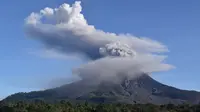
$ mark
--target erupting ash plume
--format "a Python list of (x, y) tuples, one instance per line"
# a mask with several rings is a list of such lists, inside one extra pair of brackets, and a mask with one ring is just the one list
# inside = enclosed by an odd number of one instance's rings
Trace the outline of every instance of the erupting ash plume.
[(159, 54), (157, 53), (168, 52), (167, 47), (161, 43), (147, 38), (142, 38), (133, 36), (129, 34), (118, 34), (106, 32), (95, 28), (94, 26), (88, 24), (84, 16), (81, 12), (82, 11), (81, 2), (77, 1), (71, 6), (68, 4), (63, 4), (59, 7), (54, 9), (48, 7), (43, 9), (39, 13), (32, 12), (25, 20), (25, 25), (26, 33), (33, 39), (39, 40), (45, 47), (47, 49), (53, 49), (66, 55), (70, 55), (77, 54), (81, 59), (85, 59), (83, 57), (90, 59), (90, 62), (83, 65), (78, 68), (74, 69), (74, 73), (79, 75), (82, 78), (87, 78), (98, 77), (103, 80), (105, 79), (108, 80), (114, 76), (125, 75), (133, 77), (140, 73), (149, 73), (169, 70), (174, 67), (172, 65), (162, 63), (167, 56), (157, 55), (153, 53)]
[(104, 56), (113, 56), (128, 57), (132, 57), (136, 56), (136, 52), (131, 49), (127, 44), (123, 44), (119, 42), (114, 42), (116, 43), (111, 43), (104, 46), (106, 47), (101, 47), (99, 50), (100, 54)]

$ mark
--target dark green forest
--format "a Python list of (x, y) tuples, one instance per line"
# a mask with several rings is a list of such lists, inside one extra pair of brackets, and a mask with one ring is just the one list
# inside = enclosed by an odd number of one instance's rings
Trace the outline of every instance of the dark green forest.
[(72, 103), (65, 101), (61, 101), (57, 103), (45, 103), (45, 102), (41, 100), (36, 100), (38, 101), (30, 102), (25, 102), (21, 101), (16, 103), (7, 103), (1, 102), (0, 105), (0, 112), (200, 112), (200, 105), (191, 105), (187, 104), (177, 105), (170, 104), (164, 105), (142, 104), (124, 104), (118, 103), (114, 104), (104, 104), (106, 103), (100, 104), (94, 104), (86, 102), (82, 103)]

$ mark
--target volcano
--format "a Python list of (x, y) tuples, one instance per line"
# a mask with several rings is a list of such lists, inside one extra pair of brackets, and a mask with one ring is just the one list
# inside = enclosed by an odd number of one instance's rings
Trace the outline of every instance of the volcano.
[(177, 88), (165, 85), (155, 80), (148, 75), (144, 74), (136, 78), (130, 79), (126, 78), (121, 81), (123, 82), (117, 83), (113, 83), (106, 81), (96, 84), (91, 81), (93, 80), (82, 80), (68, 84), (55, 88), (42, 91), (37, 91), (26, 93), (17, 93), (7, 97), (7, 98), (2, 101), (8, 101), (30, 100), (41, 99), (47, 101), (62, 100), (85, 101), (99, 103), (128, 103), (132, 104), (136, 103), (145, 104), (143, 103), (162, 104), (166, 104), (170, 103), (175, 104), (180, 104), (185, 103), (196, 104), (200, 102), (200, 92), (194, 91), (185, 90), (177, 89)]

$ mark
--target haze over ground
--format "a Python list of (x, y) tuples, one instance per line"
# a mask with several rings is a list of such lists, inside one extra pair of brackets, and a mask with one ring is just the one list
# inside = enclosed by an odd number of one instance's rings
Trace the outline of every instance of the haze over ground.
[[(199, 90), (198, 75), (199, 58), (198, 46), (200, 33), (198, 32), (200, 28), (198, 20), (200, 19), (200, 15), (198, 15), (200, 11), (199, 7), (200, 3), (198, 1), (190, 3), (189, 1), (169, 1), (163, 2), (156, 0), (153, 2), (149, 3), (142, 1), (138, 2), (138, 1), (127, 0), (126, 2), (114, 1), (91, 1), (85, 0), (83, 3), (83, 13), (89, 24), (93, 25), (97, 28), (107, 32), (122, 33), (129, 33), (138, 36), (143, 36), (160, 41), (168, 47), (170, 51), (167, 55), (168, 55), (167, 63), (169, 63), (176, 66), (177, 68), (168, 72), (156, 74), (152, 76), (164, 83), (185, 89), (194, 89)], [(41, 9), (48, 6), (54, 8), (66, 2), (71, 4), (75, 1), (55, 1), (51, 0), (47, 1), (27, 1), (23, 0), (19, 1), (11, 1), (15, 2), (11, 4), (7, 1), (4, 0), (2, 4), (5, 5), (0, 8), (2, 12), (1, 28), (0, 32), (1, 36), (0, 59), (0, 67), (3, 68), (0, 72), (2, 77), (0, 80), (1, 90), (4, 90), (1, 96), (3, 97), (15, 92), (24, 91), (36, 90), (47, 87), (46, 84), (53, 79), (65, 77), (70, 73), (71, 68), (76, 67), (81, 63), (79, 60), (68, 58), (64, 56), (56, 55), (51, 52), (45, 52), (41, 51), (40, 44), (25, 37), (23, 29), (24, 20), (32, 11), (37, 12)], [(8, 4), (13, 10), (8, 9)]]

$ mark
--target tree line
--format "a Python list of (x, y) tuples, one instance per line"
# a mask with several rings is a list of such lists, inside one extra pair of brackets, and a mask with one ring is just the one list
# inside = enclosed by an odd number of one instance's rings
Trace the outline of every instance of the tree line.
[(7, 103), (1, 102), (0, 105), (0, 112), (200, 112), (200, 105), (191, 105), (187, 104), (177, 105), (171, 104), (163, 105), (143, 104), (124, 104), (120, 103), (114, 104), (103, 104), (105, 103), (99, 104), (94, 104), (86, 102), (82, 103), (72, 103), (63, 100), (57, 103), (47, 103), (41, 100), (36, 100), (38, 101), (31, 102), (27, 102), (21, 101), (14, 103)]

